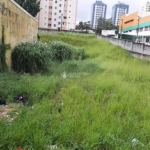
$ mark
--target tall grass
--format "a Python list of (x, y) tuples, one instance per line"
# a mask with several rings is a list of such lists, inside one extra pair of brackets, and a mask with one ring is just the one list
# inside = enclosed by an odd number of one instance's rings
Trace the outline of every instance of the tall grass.
[(49, 46), (45, 44), (38, 42), (34, 43), (30, 43), (26, 42), (27, 43), (22, 43), (15, 47), (14, 51), (12, 53), (12, 66), (13, 70), (17, 71), (18, 72), (34, 73), (37, 72), (46, 71), (48, 69), (48, 65), (50, 65), (52, 53), (50, 50)]
[(30, 43), (28, 42), (17, 45), (12, 53), (12, 69), (17, 72), (20, 73), (31, 73), (31, 74), (35, 73), (44, 72), (48, 71), (53, 63), (54, 62), (61, 62), (65, 60), (81, 60), (85, 58), (85, 50), (82, 48), (80, 48), (74, 47), (66, 43), (59, 41), (53, 41), (55, 42), (51, 42), (43, 44), (44, 43), (38, 42)]
[[(149, 115), (150, 111), (150, 75), (150, 63), (144, 60), (134, 58), (127, 52), (121, 48), (113, 45), (105, 41), (96, 39), (95, 37), (86, 35), (70, 34), (61, 33), (57, 35), (41, 35), (41, 42), (48, 42), (55, 40), (66, 42), (74, 46), (85, 48), (86, 58), (85, 60), (66, 60), (61, 63), (55, 63), (51, 69), (47, 74), (36, 74), (33, 76), (27, 74), (23, 75), (16, 74), (14, 73), (0, 74), (1, 81), (0, 88), (0, 96), (6, 98), (10, 103), (13, 96), (18, 93), (26, 93), (29, 97), (29, 101), (28, 103), (33, 105), (33, 108), (29, 107), (23, 107), (22, 111), (14, 121), (10, 122), (4, 121), (0, 121), (0, 150), (10, 149), (14, 150), (18, 147), (31, 150), (49, 150), (51, 145), (57, 145), (57, 149), (73, 150), (77, 149), (84, 150), (128, 150), (132, 149), (141, 150), (146, 150), (150, 149), (150, 144), (149, 140), (150, 136), (150, 119)], [(61, 75), (65, 71), (68, 75), (65, 79)], [(133, 138), (137, 142), (133, 144)], [(80, 74), (84, 72), (88, 74)]]

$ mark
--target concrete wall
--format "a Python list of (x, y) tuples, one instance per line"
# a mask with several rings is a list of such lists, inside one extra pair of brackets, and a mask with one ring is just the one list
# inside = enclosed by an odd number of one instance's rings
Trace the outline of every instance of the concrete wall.
[(8, 50), (6, 54), (6, 61), (9, 66), (11, 65), (11, 53), (14, 47), (18, 44), (22, 42), (31, 41), (37, 40), (38, 27), (38, 23), (37, 20), (28, 13), (23, 9), (16, 3), (12, 0), (0, 0), (0, 42), (1, 44), (2, 30), (2, 26), (4, 26), (5, 42), (6, 44), (10, 44), (11, 46), (11, 50)]
[[(87, 31), (82, 31), (68, 30), (61, 30), (47, 29), (39, 29), (38, 32), (40, 34), (57, 34), (61, 32), (70, 33), (78, 33), (85, 34), (89, 34), (89, 32)], [(91, 34), (92, 34), (92, 33), (91, 32)]]
[(137, 57), (138, 55), (138, 57), (146, 59), (146, 60), (150, 60), (150, 45), (148, 45), (141, 43), (134, 43), (136, 42), (120, 39), (115, 38), (104, 36), (98, 36), (98, 38), (103, 39), (108, 41), (114, 45), (117, 45), (121, 47), (130, 52), (131, 52), (132, 55)]

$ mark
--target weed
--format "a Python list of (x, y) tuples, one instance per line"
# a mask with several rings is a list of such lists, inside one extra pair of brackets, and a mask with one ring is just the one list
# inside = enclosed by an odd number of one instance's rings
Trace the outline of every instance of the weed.
[[(132, 57), (124, 50), (105, 41), (97, 39), (93, 36), (73, 34), (66, 34), (62, 33), (57, 35), (40, 35), (41, 39), (40, 40), (48, 43), (52, 40), (66, 42), (72, 46), (80, 47), (81, 45), (85, 50), (86, 59), (80, 60), (65, 60), (60, 63), (58, 62), (53, 63), (50, 71), (45, 74), (36, 74), (32, 75), (26, 74), (17, 74), (12, 72), (4, 73), (0, 73), (1, 84), (0, 85), (0, 96), (11, 102), (11, 98), (18, 93), (26, 94), (29, 98), (29, 105), (35, 105), (32, 107), (23, 107), (18, 110), (20, 110), (18, 115), (12, 122), (0, 121), (0, 149), (3, 150), (8, 149), (13, 150), (19, 147), (30, 150), (47, 150), (51, 147), (56, 147), (62, 150), (71, 150), (75, 149), (86, 150), (130, 150), (128, 149), (146, 150), (150, 149), (150, 144), (149, 140), (150, 136), (150, 115), (149, 117), (150, 109), (150, 77), (149, 62)], [(74, 77), (70, 78), (64, 78), (60, 75), (65, 71), (68, 73), (75, 73), (88, 72), (87, 76)], [(75, 38), (77, 42), (78, 43), (73, 42)], [(14, 115), (12, 111), (12, 116)]]

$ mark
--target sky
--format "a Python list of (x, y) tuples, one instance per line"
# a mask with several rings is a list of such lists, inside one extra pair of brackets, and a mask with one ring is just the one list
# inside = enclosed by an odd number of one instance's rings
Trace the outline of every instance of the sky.
[[(92, 4), (95, 3), (96, 0), (78, 0), (78, 4), (77, 19), (77, 23), (81, 21), (86, 22), (86, 21), (90, 21), (92, 8)], [(140, 9), (142, 5), (143, 4), (147, 1), (149, 0), (123, 0), (125, 1), (121, 1), (119, 2), (124, 2), (124, 3), (129, 5), (129, 13), (132, 13), (137, 11), (140, 10)], [(107, 4), (107, 7), (106, 18), (111, 18), (111, 13), (113, 5), (118, 3), (118, 0), (102, 0), (103, 3)]]

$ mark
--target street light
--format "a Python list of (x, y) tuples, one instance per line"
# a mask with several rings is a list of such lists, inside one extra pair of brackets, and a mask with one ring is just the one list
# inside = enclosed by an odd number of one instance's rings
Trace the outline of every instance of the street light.
[(121, 20), (121, 34), (120, 38), (122, 39), (122, 33), (123, 23), (123, 19), (119, 19)]
[(139, 33), (139, 22), (141, 18), (142, 17), (137, 16), (138, 23), (137, 28), (137, 41), (138, 39), (139, 34), (138, 36)]

